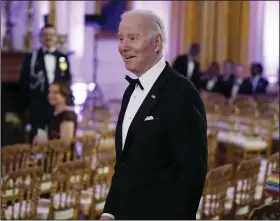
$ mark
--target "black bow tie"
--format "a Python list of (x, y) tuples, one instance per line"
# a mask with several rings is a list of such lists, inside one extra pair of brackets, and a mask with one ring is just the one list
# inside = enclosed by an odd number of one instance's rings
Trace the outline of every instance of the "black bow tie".
[(144, 90), (144, 89), (139, 79), (133, 79), (127, 75), (126, 75), (125, 79), (131, 84), (136, 85), (137, 85), (142, 89), (140, 90)]

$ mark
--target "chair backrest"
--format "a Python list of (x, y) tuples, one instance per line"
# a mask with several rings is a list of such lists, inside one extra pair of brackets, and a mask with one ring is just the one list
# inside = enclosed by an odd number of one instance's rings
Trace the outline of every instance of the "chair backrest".
[(90, 167), (88, 162), (84, 160), (80, 160), (76, 161), (71, 161), (60, 164), (56, 167), (52, 174), (51, 202), (51, 206), (49, 215), (48, 219), (78, 219), (79, 205), (81, 193), (81, 189), (88, 187), (90, 182)]
[(2, 180), (2, 190), (1, 199), (2, 201), (1, 206), (2, 210), (1, 219), (31, 219), (35, 220), (37, 213), (37, 206), (39, 201), (40, 193), (40, 186), (43, 172), (41, 168), (34, 167), (32, 168), (24, 169), (13, 172), (5, 176)]
[(227, 196), (227, 192), (228, 188), (232, 185), (233, 169), (233, 165), (229, 164), (213, 169), (210, 170), (207, 175), (205, 184), (204, 189), (202, 201), (202, 210), (201, 218), (204, 219), (212, 219), (224, 215), (226, 198)]
[(246, 160), (242, 160), (237, 167), (235, 174), (234, 180), (235, 184), (235, 189), (234, 200), (236, 207), (236, 212), (235, 216), (238, 217), (243, 217), (247, 215), (252, 207), (253, 206), (256, 189), (258, 182), (259, 170), (260, 172), (261, 159), (259, 158), (253, 158), (255, 159)]
[(215, 168), (217, 164), (217, 155), (218, 145), (217, 134), (218, 132), (214, 130), (212, 130), (207, 134), (208, 142), (208, 170), (211, 169)]
[(1, 147), (1, 163), (2, 161), (1, 170), (2, 176), (3, 176), (19, 169), (27, 168), (29, 166), (28, 163), (31, 151), (31, 146), (28, 144), (18, 144), (14, 145)]
[(43, 169), (44, 173), (51, 174), (53, 170), (58, 164), (62, 162), (66, 159), (69, 158), (69, 154), (66, 153), (68, 153), (69, 145), (66, 145), (63, 141), (58, 139), (59, 140), (51, 140), (47, 142), (37, 144), (37, 145), (32, 146), (32, 150), (30, 160), (31, 165), (35, 166), (39, 166)]

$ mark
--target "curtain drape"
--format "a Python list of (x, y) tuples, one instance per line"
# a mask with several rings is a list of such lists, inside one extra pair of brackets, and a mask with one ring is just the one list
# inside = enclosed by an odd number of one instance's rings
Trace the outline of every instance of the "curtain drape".
[(49, 11), (49, 15), (48, 22), (49, 23), (55, 26), (56, 28), (56, 2), (55, 0), (51, 0), (49, 4), (50, 4), (49, 7), (50, 7)]
[(249, 1), (187, 1), (183, 2), (177, 1), (172, 1), (171, 29), (170, 36), (170, 50), (172, 57), (172, 61), (179, 54), (186, 53), (191, 43), (199, 43), (201, 46), (201, 51), (200, 60), (202, 69), (206, 68), (210, 62), (214, 61), (221, 62), (226, 59), (230, 59), (234, 62), (240, 64), (248, 65), (249, 36), (250, 24), (250, 5)]

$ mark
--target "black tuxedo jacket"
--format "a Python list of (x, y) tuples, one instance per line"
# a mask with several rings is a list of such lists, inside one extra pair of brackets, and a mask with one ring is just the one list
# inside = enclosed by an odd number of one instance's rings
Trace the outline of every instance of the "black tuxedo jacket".
[[(53, 108), (49, 104), (47, 98), (49, 84), (47, 78), (47, 73), (45, 64), (44, 59), (44, 53), (42, 49), (38, 49), (37, 59), (35, 63), (34, 70), (35, 73), (42, 72), (45, 80), (43, 91), (40, 87), (33, 89), (29, 86), (36, 81), (35, 77), (31, 76), (31, 61), (32, 53), (27, 53), (23, 61), (20, 76), (20, 85), (22, 89), (22, 105), (21, 103), (22, 109), (29, 108), (30, 114), (30, 121), (31, 123), (43, 128), (45, 127), (53, 113)], [(56, 58), (55, 80), (68, 82), (70, 85), (71, 81), (71, 75), (69, 66), (69, 62), (67, 56), (61, 52), (55, 50), (54, 55)], [(67, 65), (67, 70), (61, 70), (59, 66), (60, 63), (59, 58), (64, 58)]]
[(269, 84), (268, 80), (263, 77), (262, 76), (259, 80), (255, 89), (254, 92), (256, 94), (266, 93), (267, 89), (267, 88)]
[[(131, 95), (134, 89), (132, 85), (128, 86), (124, 94), (120, 113), (117, 125), (115, 142), (116, 150), (116, 157), (115, 174), (113, 175), (111, 187), (107, 197), (104, 212), (114, 215), (116, 219), (121, 219), (125, 220), (132, 219), (195, 219), (203, 189), (207, 170), (207, 128), (205, 108), (199, 95), (193, 84), (167, 64), (165, 68), (151, 89), (131, 123), (124, 146), (122, 151), (122, 125), (125, 112)], [(145, 121), (146, 116), (153, 116), (153, 120)]]
[[(188, 68), (188, 61), (189, 55), (180, 55), (179, 57), (178, 55), (174, 62), (173, 67), (175, 70), (186, 77), (187, 76)], [(195, 61), (195, 66), (192, 77), (189, 80), (195, 85), (198, 90), (200, 90), (200, 66), (199, 62)]]
[[(251, 95), (253, 91), (253, 89), (251, 81), (249, 78), (245, 78), (239, 88), (238, 94), (247, 95)], [(227, 82), (226, 81), (224, 85), (225, 91), (224, 89), (225, 94), (224, 95), (228, 98), (230, 98), (233, 87), (235, 83), (235, 77), (233, 77), (231, 78)]]
[[(209, 76), (206, 75), (201, 78), (201, 88), (202, 90), (216, 93), (220, 93), (223, 94), (223, 93), (224, 87), (223, 89), (224, 84), (223, 77), (222, 75), (210, 76)], [(207, 85), (209, 81), (214, 80), (212, 79), (216, 78), (216, 81), (214, 85), (211, 90), (207, 89)]]

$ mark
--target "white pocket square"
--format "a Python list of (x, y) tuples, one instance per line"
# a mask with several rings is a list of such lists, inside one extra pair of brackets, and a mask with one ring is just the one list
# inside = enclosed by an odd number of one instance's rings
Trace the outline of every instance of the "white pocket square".
[(154, 120), (153, 116), (147, 116), (144, 121)]

